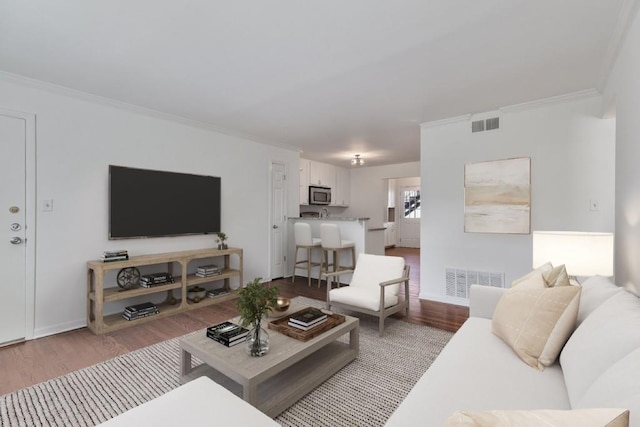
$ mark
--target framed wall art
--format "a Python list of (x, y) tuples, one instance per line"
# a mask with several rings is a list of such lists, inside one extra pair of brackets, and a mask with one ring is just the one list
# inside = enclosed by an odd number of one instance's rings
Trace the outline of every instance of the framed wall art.
[(466, 164), (464, 170), (464, 231), (471, 233), (495, 233), (530, 234), (531, 186), (530, 182), (531, 170), (531, 158), (515, 158), (509, 159)]

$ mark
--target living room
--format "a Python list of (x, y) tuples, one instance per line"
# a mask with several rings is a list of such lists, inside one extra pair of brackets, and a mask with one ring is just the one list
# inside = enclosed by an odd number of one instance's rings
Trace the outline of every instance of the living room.
[[(531, 235), (496, 235), (463, 233), (464, 163), (519, 157), (531, 157), (531, 229), (615, 232), (615, 283), (630, 289), (640, 289), (640, 268), (636, 267), (640, 246), (638, 226), (640, 172), (634, 163), (638, 155), (640, 85), (635, 77), (640, 71), (640, 56), (633, 48), (640, 43), (640, 30), (636, 2), (618, 2), (616, 20), (615, 33), (608, 34), (613, 46), (610, 58), (601, 58), (602, 76), (589, 86), (577, 84), (569, 90), (528, 98), (516, 103), (493, 103), (491, 108), (477, 109), (475, 104), (456, 114), (426, 116), (413, 124), (415, 133), (420, 126), (419, 158), (351, 170), (352, 203), (344, 215), (382, 217), (384, 212), (370, 211), (371, 200), (379, 197), (372, 179), (418, 175), (422, 176), (421, 271), (419, 291), (421, 299), (462, 305), (469, 301), (446, 294), (444, 268), (503, 272), (506, 284), (531, 270)], [(267, 144), (240, 131), (233, 135), (197, 115), (187, 118), (84, 91), (82, 82), (61, 78), (48, 82), (18, 71), (20, 62), (9, 55), (3, 57), (0, 78), (0, 109), (25, 114), (31, 136), (26, 166), (29, 171), (27, 209), (32, 220), (27, 236), (36, 245), (28, 245), (27, 286), (26, 340), (30, 340), (86, 327), (86, 261), (98, 258), (103, 251), (126, 247), (132, 255), (209, 248), (216, 244), (213, 235), (117, 241), (108, 241), (108, 164), (162, 170), (222, 176), (222, 218), (229, 245), (244, 249), (244, 278), (270, 277), (268, 212), (270, 161), (282, 162), (291, 171), (297, 171), (301, 148), (287, 142)], [(497, 116), (501, 119), (502, 129), (474, 135), (470, 131), (470, 121)], [(288, 180), (287, 217), (299, 215), (297, 179)], [(123, 72), (113, 72), (114, 94), (134, 91)], [(531, 74), (552, 64), (531, 64)], [(18, 32), (5, 18), (1, 27)], [(598, 200), (598, 210), (590, 210), (589, 200)], [(43, 209), (43, 201), (53, 201), (51, 210)], [(350, 146), (345, 161), (355, 153)]]

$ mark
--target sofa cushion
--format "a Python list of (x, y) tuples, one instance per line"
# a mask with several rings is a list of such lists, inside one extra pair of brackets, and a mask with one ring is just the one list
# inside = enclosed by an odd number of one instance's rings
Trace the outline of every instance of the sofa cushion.
[(607, 278), (600, 276), (592, 276), (583, 283), (579, 310), (576, 325), (577, 328), (587, 316), (604, 302), (617, 293), (623, 291), (623, 288), (611, 283)]
[(621, 360), (615, 363), (602, 374), (595, 381), (587, 390), (583, 396), (576, 404), (576, 408), (611, 407), (621, 407), (629, 409), (631, 413), (630, 425), (640, 426), (640, 348), (637, 348)]
[(596, 380), (618, 361), (622, 359), (640, 346), (640, 299), (631, 293), (625, 291), (615, 294), (603, 303), (590, 314), (575, 331), (566, 344), (560, 356), (560, 362), (562, 366), (568, 391), (572, 406), (577, 406), (587, 391)]
[[(356, 266), (349, 287), (362, 287), (379, 294), (379, 283), (391, 280), (402, 278), (405, 264), (405, 260), (401, 257), (377, 255), (359, 253)], [(387, 286), (385, 292), (394, 295), (398, 295), (400, 284)]]
[(541, 372), (530, 368), (519, 359), (508, 346), (491, 332), (491, 320), (472, 317), (466, 321), (389, 419), (386, 426), (405, 426), (416, 425), (418, 419), (421, 426), (441, 427), (447, 418), (457, 410), (514, 409), (570, 409), (562, 372), (559, 365), (554, 364)]
[[(372, 290), (367, 288), (347, 286), (347, 287), (332, 289), (329, 294), (330, 302), (344, 304), (367, 309), (374, 311), (379, 311), (379, 304), (380, 300), (379, 289)], [(398, 304), (399, 297), (391, 292), (385, 292), (385, 296), (384, 307), (386, 308)]]
[(472, 412), (464, 411), (453, 414), (443, 427), (490, 427), (503, 426), (536, 427), (548, 426), (559, 427), (572, 427), (576, 426), (585, 427), (629, 427), (629, 411), (624, 409), (604, 408), (596, 409), (571, 410), (561, 411), (557, 410), (511, 411), (494, 411)]
[(499, 301), (493, 316), (492, 329), (495, 334), (504, 340), (525, 363), (540, 370), (552, 364), (556, 359), (569, 336), (574, 329), (579, 306), (581, 288), (574, 286), (565, 286), (546, 288), (543, 284), (538, 287), (530, 287), (529, 283), (537, 279), (532, 278), (508, 290)]

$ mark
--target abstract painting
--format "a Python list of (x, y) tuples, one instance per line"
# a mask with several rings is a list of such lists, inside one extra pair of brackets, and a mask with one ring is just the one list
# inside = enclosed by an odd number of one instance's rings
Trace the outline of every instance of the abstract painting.
[(530, 158), (515, 158), (509, 159), (466, 164), (464, 171), (465, 200), (464, 223), (464, 231), (472, 233), (497, 233), (530, 234), (530, 210), (531, 202), (530, 179)]

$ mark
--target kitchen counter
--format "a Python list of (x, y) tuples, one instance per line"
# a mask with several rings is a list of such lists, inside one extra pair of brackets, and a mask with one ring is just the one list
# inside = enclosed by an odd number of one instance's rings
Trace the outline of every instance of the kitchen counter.
[(371, 218), (365, 217), (345, 217), (329, 216), (327, 217), (289, 217), (289, 220), (301, 220), (322, 221), (366, 221)]
[[(384, 255), (384, 233), (379, 231), (384, 231), (384, 227), (380, 224), (373, 225), (368, 223), (370, 218), (366, 217), (330, 217), (301, 217), (289, 218), (288, 259), (293, 261), (289, 265), (289, 273), (293, 268), (293, 264), (295, 249), (294, 224), (298, 222), (303, 222), (308, 223), (311, 227), (313, 237), (320, 238), (320, 227), (322, 223), (336, 223), (339, 227), (342, 239), (355, 242), (355, 246), (356, 258), (359, 253), (365, 253), (379, 255)], [(340, 255), (341, 265), (351, 265), (351, 257), (349, 251), (343, 251)], [(312, 259), (315, 263), (320, 261), (320, 251), (315, 249), (312, 253)], [(341, 276), (342, 283), (349, 283), (350, 279), (350, 275)], [(318, 269), (316, 266), (312, 271), (312, 277), (317, 280), (318, 274)], [(305, 276), (305, 271), (302, 269), (298, 269), (296, 275)], [(300, 253), (300, 259), (304, 259), (304, 255), (302, 251)]]

